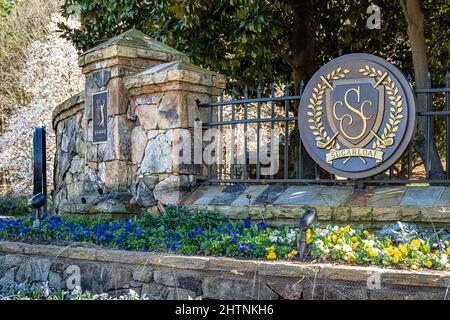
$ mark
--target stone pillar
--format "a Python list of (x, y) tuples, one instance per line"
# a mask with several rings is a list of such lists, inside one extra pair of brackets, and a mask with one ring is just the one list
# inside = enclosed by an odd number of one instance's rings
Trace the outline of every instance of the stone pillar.
[[(199, 178), (206, 176), (206, 165), (194, 163), (194, 121), (200, 121), (205, 124), (208, 120), (208, 109), (198, 106), (208, 102), (210, 94), (217, 96), (226, 83), (223, 76), (182, 61), (175, 61), (170, 63), (163, 64), (125, 78), (124, 85), (128, 91), (130, 99), (130, 113), (136, 120), (132, 133), (132, 191), (137, 201), (142, 205), (147, 206), (154, 199), (164, 204), (179, 204), (182, 197), (196, 185)], [(183, 162), (175, 160), (182, 158)]]
[[(210, 95), (217, 96), (220, 88), (224, 87), (225, 81), (222, 76), (190, 64), (188, 56), (152, 39), (134, 28), (80, 55), (79, 63), (86, 78), (84, 97), (84, 109), (80, 98), (73, 104), (70, 99), (55, 110), (53, 117), (57, 138), (57, 158), (55, 170), (55, 204), (59, 212), (88, 213), (104, 212), (109, 213), (140, 213), (160, 202), (164, 204), (178, 204), (185, 192), (192, 188), (204, 173), (202, 164), (182, 163), (178, 165), (173, 159), (179, 157), (193, 157), (193, 129), (195, 120), (207, 121), (208, 108), (198, 108), (198, 102), (207, 103)], [(108, 91), (107, 140), (100, 144), (93, 143), (93, 94)]]

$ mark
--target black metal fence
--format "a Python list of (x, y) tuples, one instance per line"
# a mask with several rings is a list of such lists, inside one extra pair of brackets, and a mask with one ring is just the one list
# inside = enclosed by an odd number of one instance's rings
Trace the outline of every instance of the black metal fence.
[[(208, 109), (209, 122), (203, 125), (205, 129), (209, 129), (210, 141), (216, 144), (216, 151), (211, 154), (214, 159), (208, 166), (208, 181), (212, 183), (321, 183), (338, 184), (355, 183), (355, 181), (329, 174), (323, 170), (309, 158), (299, 141), (298, 118), (298, 107), (304, 88), (303, 84), (296, 90), (287, 84), (279, 88), (273, 84), (265, 90), (259, 85), (251, 91), (245, 86), (240, 93), (233, 84), (229, 94), (221, 91), (218, 101), (213, 101), (211, 96), (210, 102), (201, 106)], [(431, 88), (431, 78), (427, 79), (425, 88), (415, 90), (417, 101), (423, 103), (423, 112), (417, 112), (417, 118), (426, 117), (426, 156), (419, 156), (412, 142), (400, 159), (385, 172), (372, 178), (358, 181), (367, 184), (404, 184), (415, 183), (450, 184), (450, 73), (445, 76), (446, 88)], [(444, 174), (437, 177), (431, 175), (431, 152), (433, 136), (436, 143)], [(253, 92), (253, 98), (249, 97), (249, 91)]]

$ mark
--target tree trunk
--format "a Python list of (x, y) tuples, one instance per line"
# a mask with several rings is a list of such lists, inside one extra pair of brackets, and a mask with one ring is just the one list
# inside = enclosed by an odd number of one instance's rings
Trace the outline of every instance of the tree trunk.
[[(417, 89), (426, 87), (426, 82), (429, 71), (425, 42), (424, 23), (424, 16), (420, 6), (419, 0), (399, 0), (407, 23), (407, 32), (411, 47), (416, 86)], [(426, 169), (430, 178), (438, 179), (443, 177), (443, 167), (437, 149), (434, 137), (434, 122), (432, 118), (430, 129), (430, 134), (431, 140), (429, 141), (430, 151), (430, 163), (426, 164), (427, 152), (427, 117), (418, 117), (415, 135), (413, 139), (414, 147), (426, 165)], [(417, 111), (421, 112), (426, 111), (425, 100), (425, 95), (417, 95)]]
[(293, 1), (292, 6), (295, 16), (294, 25), (294, 29), (292, 41), (292, 50), (293, 54), (290, 61), (293, 71), (293, 78), (296, 92), (298, 92), (301, 81), (303, 80), (305, 84), (315, 72), (315, 62), (314, 58), (315, 52), (315, 31), (312, 24), (313, 20), (313, 8), (311, 0), (303, 0), (299, 1)]
[[(292, 68), (294, 85), (294, 94), (300, 94), (300, 85), (302, 81), (306, 84), (315, 72), (315, 62), (314, 58), (315, 50), (315, 31), (312, 24), (313, 16), (313, 8), (311, 0), (303, 0), (299, 1), (293, 1), (291, 4), (295, 15), (293, 36), (292, 41), (292, 51), (293, 53), (289, 62)], [(303, 175), (300, 177), (299, 172), (299, 166), (294, 165), (294, 176), (300, 178), (315, 178), (314, 162), (301, 145), (298, 126), (296, 121), (294, 130), (291, 135), (290, 140), (294, 149), (294, 160), (295, 164), (300, 164), (300, 159), (299, 152), (302, 147), (302, 163)], [(299, 103), (295, 103), (292, 108), (294, 115), (298, 114)]]

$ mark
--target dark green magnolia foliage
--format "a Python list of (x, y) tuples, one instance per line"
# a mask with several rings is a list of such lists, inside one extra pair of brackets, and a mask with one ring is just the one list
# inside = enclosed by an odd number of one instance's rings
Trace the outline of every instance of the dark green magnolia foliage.
[[(344, 0), (340, 1), (298, 0), (273, 1), (265, 0), (96, 0), (66, 0), (62, 8), (63, 14), (68, 16), (74, 9), (80, 13), (82, 27), (78, 30), (71, 30), (61, 24), (64, 36), (72, 40), (79, 50), (85, 50), (133, 27), (188, 54), (196, 64), (212, 69), (240, 82), (244, 82), (250, 85), (259, 81), (267, 83), (273, 81), (280, 83), (291, 80), (292, 65), (291, 60), (300, 54), (302, 44), (296, 43), (296, 24), (299, 12), (294, 13), (293, 4), (312, 2), (313, 17), (309, 32), (315, 35), (315, 65), (319, 66), (340, 55), (352, 52), (366, 52), (379, 55), (392, 61), (404, 71), (412, 73), (412, 60), (406, 32), (406, 23), (399, 2), (390, 0), (380, 0), (376, 3), (381, 9), (381, 29), (369, 30), (365, 24), (369, 15), (366, 11), (372, 0)], [(448, 66), (449, 14), (448, 0), (421, 0), (426, 21), (426, 34), (430, 68), (436, 82), (442, 83), (445, 70)]]

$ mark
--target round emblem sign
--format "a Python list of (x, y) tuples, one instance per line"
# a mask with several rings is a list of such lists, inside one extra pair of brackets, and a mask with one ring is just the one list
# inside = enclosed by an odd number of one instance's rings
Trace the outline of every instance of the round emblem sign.
[(406, 149), (413, 134), (415, 119), (415, 102), (412, 88), (402, 73), (390, 63), (374, 55), (357, 53), (345, 55), (328, 63), (318, 70), (308, 83), (302, 96), (299, 111), (299, 127), (301, 139), (310, 156), (324, 169), (336, 175), (353, 179), (365, 178), (383, 172), (396, 162)]

